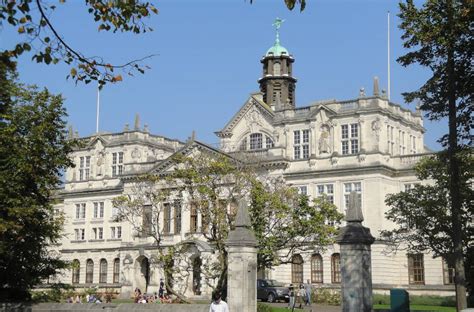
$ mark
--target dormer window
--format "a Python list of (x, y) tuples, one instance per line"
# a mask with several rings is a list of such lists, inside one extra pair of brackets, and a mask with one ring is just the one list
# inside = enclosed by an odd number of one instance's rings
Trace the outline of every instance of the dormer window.
[(90, 161), (91, 157), (89, 156), (82, 156), (84, 157), (80, 157), (79, 174), (79, 179), (80, 181), (87, 180), (89, 179), (90, 173)]

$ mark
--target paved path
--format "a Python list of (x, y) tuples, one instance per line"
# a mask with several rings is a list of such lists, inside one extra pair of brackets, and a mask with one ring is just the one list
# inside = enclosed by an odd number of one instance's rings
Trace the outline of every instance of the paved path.
[[(339, 306), (330, 306), (317, 304), (313, 304), (310, 306), (303, 306), (305, 312), (341, 312), (341, 307)], [(279, 307), (286, 307), (289, 305), (286, 303), (265, 303), (272, 306)], [(295, 311), (302, 311), (300, 310), (296, 310), (295, 308)], [(287, 311), (291, 311), (290, 309)]]

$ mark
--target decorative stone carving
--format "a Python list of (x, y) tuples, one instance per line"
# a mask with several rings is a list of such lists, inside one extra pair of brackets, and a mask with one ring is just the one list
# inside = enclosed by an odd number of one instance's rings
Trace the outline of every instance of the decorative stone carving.
[(332, 152), (331, 151), (330, 143), (330, 130), (328, 125), (324, 125), (321, 127), (321, 131), (319, 140), (318, 144), (319, 154), (328, 153)]
[(263, 120), (260, 114), (257, 109), (254, 106), (253, 108), (249, 110), (245, 116), (245, 118), (247, 122), (247, 126), (250, 132), (254, 132), (259, 128), (256, 126), (262, 127), (263, 125)]
[(141, 151), (136, 147), (135, 147), (131, 154), (131, 155), (133, 159), (137, 159), (141, 157)]
[(366, 89), (362, 87), (361, 89), (360, 87), (359, 93), (359, 97), (366, 97), (365, 90)]
[(98, 176), (102, 176), (103, 172), (103, 167), (105, 160), (105, 155), (104, 151), (100, 151), (97, 153), (96, 160), (97, 158), (96, 165), (96, 175)]
[(379, 142), (380, 138), (381, 125), (379, 124), (381, 123), (379, 118), (378, 118), (372, 122), (371, 127), (371, 128), (375, 135), (376, 141)]

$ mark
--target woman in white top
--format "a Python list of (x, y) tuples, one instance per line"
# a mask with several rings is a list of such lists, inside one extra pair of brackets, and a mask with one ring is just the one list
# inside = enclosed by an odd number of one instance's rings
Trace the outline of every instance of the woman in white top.
[(213, 294), (213, 301), (211, 304), (209, 312), (229, 312), (228, 306), (226, 302), (221, 299), (221, 293), (218, 291)]

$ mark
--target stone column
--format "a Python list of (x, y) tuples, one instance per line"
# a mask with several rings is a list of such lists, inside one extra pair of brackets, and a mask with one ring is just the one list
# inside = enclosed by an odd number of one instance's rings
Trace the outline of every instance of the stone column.
[(349, 204), (346, 213), (346, 217), (347, 225), (341, 229), (336, 241), (340, 245), (341, 255), (341, 272), (342, 278), (341, 282), (342, 300), (342, 312), (368, 312), (372, 311), (372, 287), (371, 264), (371, 245), (375, 240), (369, 229), (361, 225), (363, 219), (360, 201), (356, 192), (352, 192), (349, 196)]
[(257, 308), (256, 290), (257, 268), (257, 242), (251, 227), (247, 204), (244, 200), (240, 200), (236, 220), (235, 229), (230, 231), (226, 244), (228, 251), (227, 301), (231, 312), (256, 312)]

